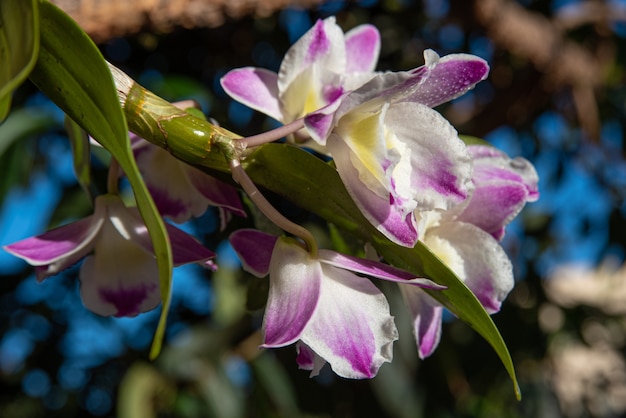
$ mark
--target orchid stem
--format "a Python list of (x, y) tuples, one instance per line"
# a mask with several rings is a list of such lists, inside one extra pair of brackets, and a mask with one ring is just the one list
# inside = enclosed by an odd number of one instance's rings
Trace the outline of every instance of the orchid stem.
[(111, 158), (107, 178), (107, 192), (110, 194), (119, 194), (119, 189), (118, 185), (119, 179), (119, 173), (120, 167), (118, 162), (115, 158)]
[(304, 119), (301, 118), (275, 129), (255, 135), (236, 140), (244, 145), (244, 148), (249, 148), (258, 146), (275, 141), (288, 135), (296, 132), (304, 127)]
[(230, 161), (230, 166), (233, 178), (243, 189), (263, 214), (281, 229), (294, 235), (303, 240), (312, 256), (316, 257), (318, 251), (316, 240), (307, 229), (289, 220), (274, 208), (258, 189), (249, 177), (241, 165), (239, 160), (234, 159)]

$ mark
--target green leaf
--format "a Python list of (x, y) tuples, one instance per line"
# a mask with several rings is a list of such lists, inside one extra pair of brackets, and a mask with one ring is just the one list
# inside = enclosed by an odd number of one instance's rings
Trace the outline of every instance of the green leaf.
[(92, 184), (91, 179), (91, 164), (89, 138), (88, 134), (77, 124), (70, 118), (66, 116), (64, 124), (71, 144), (73, 159), (73, 168), (78, 182), (91, 201), (95, 196), (91, 189)]
[(364, 240), (372, 242), (378, 251), (389, 263), (423, 277), (427, 277), (448, 287), (444, 291), (428, 291), (428, 293), (479, 333), (496, 351), (512, 380), (517, 398), (521, 397), (512, 361), (506, 345), (491, 318), (474, 295), (456, 275), (424, 245), (419, 243), (413, 248), (402, 247), (391, 242), (384, 237), (365, 219), (348, 194), (335, 169), (331, 167), (312, 155), (296, 147), (280, 144), (268, 144), (261, 147), (244, 161), (244, 167), (255, 183), (282, 196), (300, 206), (308, 209), (330, 222), (357, 235)]
[(37, 0), (1, 0), (0, 5), (0, 123), (5, 119), (10, 109), (12, 93), (27, 77), (34, 66), (37, 59), (39, 44), (39, 21)]
[(138, 208), (150, 233), (159, 269), (161, 297), (163, 302), (161, 318), (154, 339), (150, 354), (153, 359), (160, 351), (170, 304), (172, 263), (171, 248), (163, 222), (140, 175), (131, 151), (126, 122), (118, 98), (114, 83), (106, 62), (93, 42), (75, 22), (61, 10), (47, 1), (40, 0), (41, 22), (40, 20), (41, 42), (38, 62), (30, 76), (35, 85), (52, 100), (79, 125), (107, 149), (118, 162), (125, 173), (134, 192)]

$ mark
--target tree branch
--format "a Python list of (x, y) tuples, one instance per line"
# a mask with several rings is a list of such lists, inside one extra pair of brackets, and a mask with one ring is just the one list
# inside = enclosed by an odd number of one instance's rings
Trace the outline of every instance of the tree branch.
[(130, 35), (147, 28), (152, 31), (162, 33), (170, 32), (176, 27), (190, 28), (215, 27), (222, 25), (227, 18), (240, 18), (247, 15), (267, 16), (274, 12), (287, 6), (307, 8), (319, 3), (323, 0), (164, 0), (138, 0), (134, 1), (120, 0), (99, 1), (95, 0), (50, 0), (71, 16), (90, 36), (96, 43), (103, 42), (114, 37), (120, 37)]

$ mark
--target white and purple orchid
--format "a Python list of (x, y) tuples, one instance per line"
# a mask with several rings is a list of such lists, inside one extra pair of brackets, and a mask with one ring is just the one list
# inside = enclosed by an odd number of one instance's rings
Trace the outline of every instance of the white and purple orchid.
[[(94, 214), (83, 219), (51, 230), (41, 235), (28, 238), (3, 247), (6, 251), (24, 260), (35, 267), (37, 279), (41, 281), (68, 268), (84, 258), (79, 274), (82, 301), (88, 309), (102, 316), (132, 316), (153, 309), (160, 303), (159, 278), (157, 264), (148, 232), (136, 208), (126, 207), (119, 196), (109, 194), (96, 197)], [(191, 236), (173, 226), (166, 224), (172, 247), (174, 265), (195, 263), (214, 270), (214, 253), (204, 247)]]
[[(435, 254), (467, 285), (490, 315), (499, 311), (502, 302), (514, 286), (513, 270), (510, 260), (498, 241), (503, 236), (505, 227), (521, 210), (526, 203), (538, 200), (538, 176), (532, 164), (520, 157), (512, 159), (502, 152), (488, 146), (468, 146), (474, 162), (474, 192), (465, 204), (448, 211), (421, 212), (418, 218), (423, 235), (419, 239)], [(400, 286), (406, 303), (412, 315), (416, 340), (420, 357), (424, 358), (432, 354), (439, 342), (443, 307), (422, 291), (409, 286)]]
[(230, 241), (242, 261), (245, 270), (259, 277), (265, 277), (269, 272), (270, 288), (263, 324), (264, 340), (263, 347), (281, 347), (295, 343), (298, 351), (297, 361), (301, 369), (311, 370), (311, 376), (317, 375), (321, 367), (328, 362), (337, 375), (348, 378), (372, 378), (382, 364), (392, 360), (392, 343), (399, 337), (386, 299), (382, 292), (367, 279), (358, 274), (413, 286), (437, 289), (443, 288), (427, 279), (420, 278), (385, 264), (344, 255), (328, 250), (319, 250), (318, 256), (313, 256), (294, 239), (274, 236), (255, 230), (239, 230), (231, 235)]
[(167, 151), (131, 133), (131, 143), (138, 167), (161, 215), (170, 219), (177, 223), (182, 223), (193, 217), (201, 216), (209, 206), (214, 206), (220, 209), (222, 230), (231, 214), (246, 217), (237, 189), (227, 184), (174, 157)]
[(380, 34), (376, 28), (367, 24), (358, 26), (344, 34), (332, 16), (324, 20), (320, 20), (288, 50), (277, 74), (265, 69), (249, 67), (232, 70), (222, 78), (221, 85), (232, 98), (283, 123), (291, 122), (336, 101), (347, 91), (355, 89), (372, 77), (377, 62), (380, 49)]
[(351, 196), (366, 218), (380, 231), (392, 241), (400, 245), (413, 247), (421, 234), (415, 219), (416, 212), (435, 210), (448, 210), (464, 201), (472, 192), (472, 170), (471, 157), (456, 131), (445, 118), (430, 108), (461, 95), (487, 76), (489, 68), (485, 61), (472, 55), (456, 54), (441, 58), (431, 50), (424, 53), (426, 65), (409, 72), (376, 74), (371, 80), (336, 103), (306, 116), (305, 123), (313, 139), (327, 148), (334, 159), (338, 172)]
[(309, 135), (307, 145), (332, 156), (342, 179), (354, 201), (369, 221), (394, 243), (410, 247), (414, 246), (419, 236), (414, 211), (446, 210), (464, 201), (471, 192), (471, 168), (470, 157), (456, 131), (443, 117), (430, 108), (460, 96), (488, 75), (489, 67), (485, 61), (475, 56), (464, 54), (454, 54), (441, 58), (432, 50), (425, 51), (425, 65), (411, 71), (374, 73), (380, 47), (380, 35), (374, 27), (367, 25), (358, 26), (344, 35), (333, 18), (318, 22), (288, 50), (278, 74), (263, 69), (244, 68), (231, 71), (221, 80), (223, 88), (231, 97), (284, 123), (304, 118), (307, 133), (298, 132), (299, 137)]

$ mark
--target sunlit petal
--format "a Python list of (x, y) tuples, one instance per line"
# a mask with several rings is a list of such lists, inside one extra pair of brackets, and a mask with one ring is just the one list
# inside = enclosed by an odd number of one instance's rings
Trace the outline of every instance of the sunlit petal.
[(302, 334), (301, 339), (307, 345), (318, 355), (328, 362), (337, 375), (348, 378), (370, 378), (376, 375), (380, 366), (385, 362), (392, 361), (392, 343), (399, 337), (385, 297), (371, 282), (350, 272), (327, 265), (323, 265), (324, 280), (322, 285), (318, 309)]
[(509, 258), (496, 240), (489, 234), (476, 226), (462, 222), (447, 222), (428, 231), (426, 241), (427, 246), (429, 238), (434, 236), (449, 243), (449, 244), (463, 261), (462, 267), (463, 271), (456, 271), (460, 268), (451, 266), (453, 271), (459, 275), (489, 313), (494, 313), (499, 311), (502, 302), (513, 288), (514, 282), (512, 265)]
[(431, 50), (424, 51), (426, 66), (416, 70), (420, 72), (419, 83), (411, 90), (411, 94), (402, 100), (418, 102), (429, 107), (434, 107), (451, 100), (464, 94), (478, 83), (486, 78), (489, 72), (489, 67), (486, 61), (479, 57), (467, 54), (451, 54), (440, 58)]
[(220, 81), (223, 88), (229, 96), (251, 108), (259, 111), (279, 121), (283, 120), (279, 104), (278, 97), (278, 75), (271, 71), (259, 68), (247, 67), (229, 71)]
[(471, 179), (472, 171), (471, 158), (464, 143), (459, 139), (456, 131), (445, 118), (435, 111), (421, 104), (408, 102), (391, 105), (386, 114), (385, 123), (393, 133), (389, 138), (397, 142), (403, 159), (394, 169), (393, 177), (395, 194), (403, 199), (414, 199), (418, 210), (447, 209), (465, 200), (473, 188)]
[(312, 317), (317, 310), (322, 282), (322, 268), (320, 262), (312, 257), (309, 253), (289, 238), (279, 238), (275, 244), (270, 264), (270, 288), (263, 325), (264, 335), (264, 347), (278, 347), (288, 345), (297, 341), (308, 326)]
[[(392, 241), (400, 245), (411, 247), (417, 242), (417, 232), (413, 216), (411, 211), (394, 203), (388, 191), (385, 196), (381, 196), (367, 186), (375, 184), (377, 178), (373, 178), (365, 184), (361, 179), (358, 171), (354, 164), (358, 159), (351, 158), (351, 151), (344, 141), (331, 136), (327, 144), (328, 148), (332, 154), (339, 174), (350, 195), (365, 217), (370, 223)], [(361, 173), (368, 173), (362, 169)], [(380, 193), (381, 188), (376, 189)]]
[(346, 50), (346, 73), (355, 72), (369, 72), (374, 71), (377, 63), (380, 50), (381, 39), (379, 31), (372, 25), (365, 24), (356, 27), (345, 34)]

